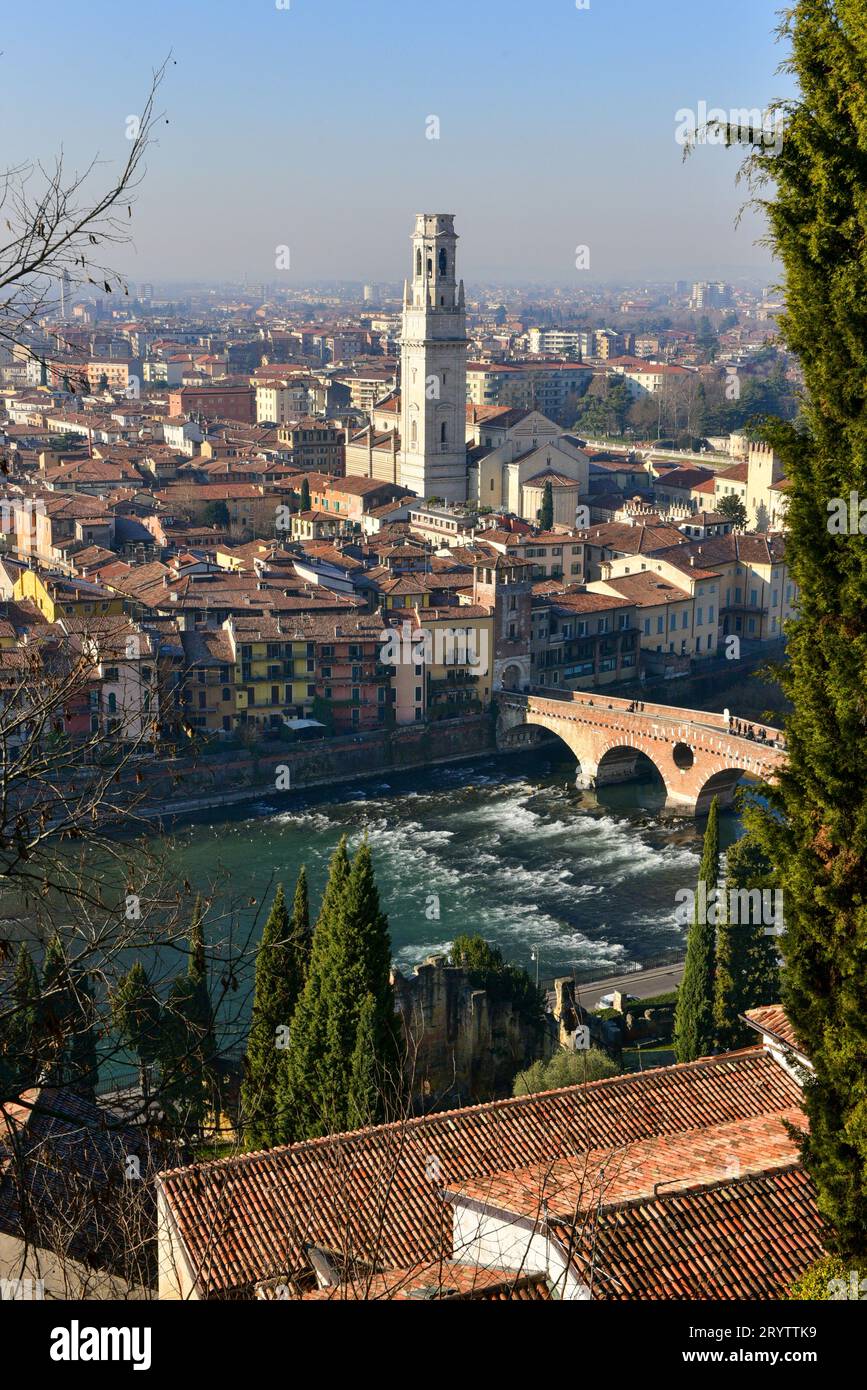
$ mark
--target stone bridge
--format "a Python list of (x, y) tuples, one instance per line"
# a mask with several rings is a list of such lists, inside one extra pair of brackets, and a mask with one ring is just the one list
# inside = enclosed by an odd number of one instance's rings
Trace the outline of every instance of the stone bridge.
[(594, 788), (635, 777), (640, 753), (647, 756), (659, 772), (665, 785), (668, 806), (694, 809), (698, 816), (706, 813), (715, 795), (723, 806), (731, 803), (736, 786), (745, 777), (769, 782), (787, 759), (783, 733), (768, 726), (733, 720), (724, 715), (613, 698), (594, 692), (549, 691), (525, 693), (501, 692), (498, 696), (497, 746), (506, 748), (536, 741), (529, 729), (534, 726), (559, 736), (575, 755), (579, 763), (578, 786)]

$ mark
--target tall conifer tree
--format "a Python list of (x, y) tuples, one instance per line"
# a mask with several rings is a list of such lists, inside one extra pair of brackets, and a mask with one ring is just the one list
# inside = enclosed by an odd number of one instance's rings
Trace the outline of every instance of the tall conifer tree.
[(718, 799), (712, 801), (705, 834), (693, 920), (688, 933), (684, 975), (678, 993), (675, 1021), (674, 1045), (678, 1062), (686, 1062), (711, 1054), (714, 1046), (714, 978), (716, 927), (713, 918), (711, 893), (717, 888), (719, 857)]
[(38, 1033), (40, 986), (38, 973), (26, 942), (22, 942), (16, 955), (9, 996), (9, 1011), (0, 1028), (0, 1097), (14, 1097), (20, 1089), (31, 1087), (39, 1080)]
[(334, 927), (337, 911), (346, 888), (351, 868), (346, 840), (343, 836), (332, 857), (328, 878), (312, 939), (307, 977), (293, 1017), (288, 1048), (282, 1055), (279, 1063), (276, 1102), (276, 1136), (281, 1143), (328, 1132), (332, 1127), (328, 1119), (334, 1107), (334, 1088), (324, 1063), (327, 1040), (329, 1000), (334, 960)]
[(276, 1142), (276, 1100), (278, 1064), (283, 1036), (278, 1030), (289, 1030), (306, 975), (309, 946), (309, 916), (306, 875), (303, 866), (297, 880), (291, 921), (289, 916), (282, 884), (278, 886), (257, 952), (254, 1001), (245, 1061), (245, 1077), (242, 1089), (242, 1110), (246, 1145), (253, 1150)]
[(381, 910), (369, 847), (365, 841), (350, 864), (344, 840), (333, 858), (322, 907), (314, 935), (308, 977), (296, 1011), (278, 1088), (278, 1131), (284, 1141), (346, 1130), (363, 1117), (382, 1118), (388, 1105), (388, 1091), (397, 1087), (397, 1049), (395, 1041), (393, 993), (390, 982), (390, 944), (387, 919)]
[[(763, 436), (781, 455), (789, 481), (786, 561), (798, 588), (797, 617), (788, 629), (788, 660), (780, 678), (794, 708), (787, 720), (789, 766), (771, 791), (760, 834), (766, 854), (778, 873), (786, 910), (784, 1004), (816, 1071), (804, 1094), (810, 1124), (801, 1146), (838, 1254), (861, 1258), (867, 1251), (867, 789), (864, 773), (867, 744), (867, 520), (857, 517), (867, 493), (867, 107), (867, 20), (863, 0), (796, 0), (784, 21), (799, 95), (784, 108), (782, 139), (775, 150), (757, 148), (747, 162), (756, 186), (771, 184), (771, 195), (759, 198), (769, 217), (772, 244), (784, 267), (786, 311), (780, 325), (784, 342), (799, 359), (804, 378), (803, 427), (768, 425)], [(853, 493), (855, 526), (836, 530), (840, 498), (848, 515)]]
[[(726, 858), (726, 890), (752, 894), (748, 914), (740, 905), (737, 914), (725, 913), (717, 928), (714, 1016), (717, 1046), (722, 1050), (733, 1050), (755, 1041), (755, 1032), (739, 1020), (748, 1009), (777, 1002), (781, 996), (778, 960), (779, 940), (774, 931), (775, 923), (764, 920), (764, 906), (774, 903), (775, 886), (771, 867), (753, 838), (748, 834), (729, 847)], [(757, 911), (756, 893), (763, 894), (761, 910)]]

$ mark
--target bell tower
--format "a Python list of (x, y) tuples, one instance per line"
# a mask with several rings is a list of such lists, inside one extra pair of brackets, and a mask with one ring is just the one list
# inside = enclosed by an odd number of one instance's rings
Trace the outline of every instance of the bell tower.
[(456, 237), (453, 214), (418, 214), (412, 240), (412, 279), (405, 282), (401, 342), (401, 440), (400, 483), (424, 499), (435, 496), (450, 502), (467, 500), (466, 419), (466, 369), (467, 347), (464, 287), (456, 278)]

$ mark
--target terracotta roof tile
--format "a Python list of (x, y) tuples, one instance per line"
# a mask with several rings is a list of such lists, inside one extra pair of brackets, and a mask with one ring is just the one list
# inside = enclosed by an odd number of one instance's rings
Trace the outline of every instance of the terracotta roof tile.
[(288, 1281), (307, 1268), (304, 1245), (308, 1240), (333, 1251), (345, 1248), (348, 1230), (358, 1255), (372, 1249), (384, 1265), (403, 1268), (451, 1255), (451, 1222), (444, 1221), (440, 1187), (458, 1192), (464, 1184), (504, 1170), (520, 1168), (610, 1146), (633, 1144), (654, 1136), (675, 1135), (797, 1107), (801, 1094), (796, 1082), (764, 1050), (754, 1050), (425, 1117), (168, 1172), (160, 1178), (168, 1209), (206, 1296), (249, 1293), (260, 1281), (282, 1277)]

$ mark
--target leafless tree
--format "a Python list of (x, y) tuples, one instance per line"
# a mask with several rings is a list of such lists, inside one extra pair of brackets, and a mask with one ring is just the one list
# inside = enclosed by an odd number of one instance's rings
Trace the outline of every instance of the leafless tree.
[(164, 113), (157, 109), (157, 96), (171, 58), (167, 57), (154, 72), (141, 112), (127, 119), (128, 150), (120, 172), (99, 187), (103, 164), (97, 155), (82, 170), (70, 169), (62, 148), (51, 164), (28, 158), (0, 171), (0, 344), (22, 348), (35, 356), (29, 342), (34, 328), (45, 316), (57, 313), (63, 284), (70, 288), (92, 286), (98, 293), (129, 293), (123, 277), (108, 265), (107, 251), (130, 242), (132, 213), (136, 192), (145, 173), (144, 158)]

